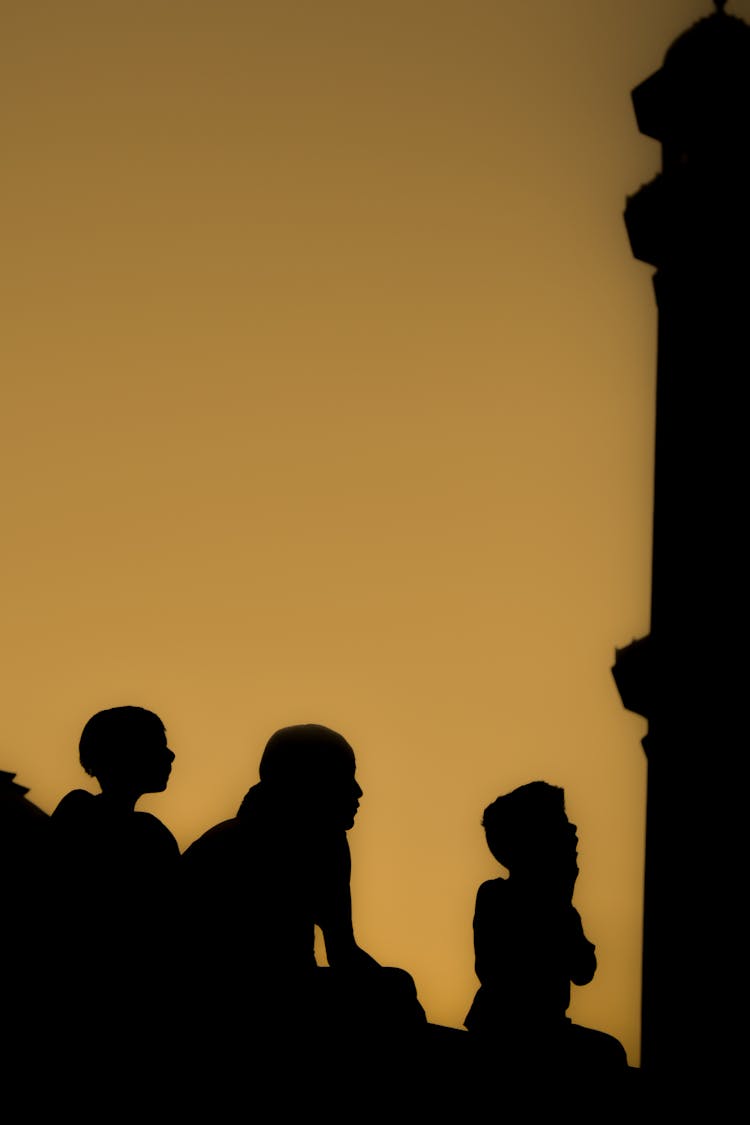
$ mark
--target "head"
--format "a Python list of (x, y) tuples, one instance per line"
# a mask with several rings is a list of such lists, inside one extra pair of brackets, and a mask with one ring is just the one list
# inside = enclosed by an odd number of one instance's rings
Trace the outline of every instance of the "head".
[(362, 791), (355, 778), (356, 763), (353, 750), (344, 737), (327, 727), (317, 724), (300, 724), (279, 729), (269, 739), (262, 755), (259, 770), (261, 783), (281, 795), (298, 810), (302, 809), (316, 820), (347, 829), (352, 828)]
[(103, 792), (118, 793), (139, 796), (144, 793), (160, 792), (166, 789), (175, 755), (168, 746), (164, 724), (156, 714), (143, 708), (134, 706), (122, 706), (101, 711), (92, 716), (85, 725), (79, 741), (80, 762), (84, 770), (98, 781)]
[(571, 825), (566, 816), (563, 789), (543, 781), (535, 781), (519, 787), (497, 799), (484, 810), (482, 822), (490, 851), (501, 864), (512, 871), (514, 867), (527, 865), (548, 858), (551, 849), (556, 850), (575, 835), (575, 825)]

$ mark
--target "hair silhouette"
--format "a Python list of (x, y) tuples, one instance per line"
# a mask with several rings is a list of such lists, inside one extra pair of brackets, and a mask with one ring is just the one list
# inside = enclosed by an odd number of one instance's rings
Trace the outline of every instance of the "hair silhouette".
[[(351, 860), (347, 838), (362, 799), (353, 748), (340, 733), (315, 723), (283, 727), (270, 737), (259, 760), (259, 780), (246, 791), (235, 816), (209, 829), (180, 856), (174, 838), (156, 817), (134, 810), (140, 795), (165, 790), (174, 758), (160, 717), (140, 707), (117, 707), (91, 716), (78, 743), (81, 765), (101, 786), (101, 794), (76, 789), (63, 798), (50, 818), (29, 802), (11, 774), (0, 773), (0, 834), (5, 859), (19, 845), (12, 906), (41, 900), (58, 929), (31, 997), (37, 1002), (48, 992), (43, 1033), (39, 1032), (21, 988), (10, 989), (11, 1056), (22, 1070), (34, 1039), (60, 1081), (76, 1063), (83, 1037), (97, 1095), (108, 1102), (117, 1089), (134, 1113), (145, 1096), (213, 1112), (232, 1109), (245, 1094), (250, 1064), (256, 1098), (274, 1097), (293, 1116), (325, 1103), (328, 1120), (349, 1117), (353, 1089), (364, 1090), (371, 1106), (430, 1117), (465, 1114), (487, 1104), (525, 1113), (554, 1111), (568, 1087), (593, 1106), (617, 1117), (616, 1102), (592, 1099), (608, 1088), (627, 1108), (629, 1089), (617, 1081), (628, 1071), (624, 1049), (614, 1037), (575, 1024), (567, 1017), (571, 984), (584, 985), (596, 974), (596, 955), (572, 901), (578, 873), (576, 826), (566, 818), (564, 789), (537, 780), (496, 798), (484, 811), (482, 822), (490, 852), (509, 873), (479, 886), (474, 917), (475, 966), (480, 985), (464, 1023), (469, 1033), (428, 1023), (411, 976), (402, 969), (383, 966), (356, 941), (350, 892)], [(43, 911), (28, 911), (8, 952), (22, 971), (40, 959), (46, 937), (39, 925)], [(328, 965), (316, 962), (314, 927), (321, 929)], [(171, 1091), (165, 1075), (177, 1066), (186, 1089)], [(160, 996), (159, 1019), (147, 1006)]]
[(157, 714), (140, 707), (122, 706), (98, 712), (89, 719), (83, 729), (79, 743), (79, 758), (85, 772), (98, 780), (104, 794), (135, 803), (145, 792), (162, 792), (167, 786), (174, 754), (167, 746), (164, 724)]

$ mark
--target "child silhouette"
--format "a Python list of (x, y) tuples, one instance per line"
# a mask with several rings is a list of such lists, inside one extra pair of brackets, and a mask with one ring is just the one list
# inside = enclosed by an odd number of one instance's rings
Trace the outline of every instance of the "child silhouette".
[(155, 984), (161, 975), (152, 951), (159, 940), (167, 941), (179, 867), (179, 847), (171, 832), (154, 815), (134, 810), (141, 795), (165, 790), (175, 755), (168, 745), (164, 726), (158, 715), (141, 707), (123, 705), (95, 713), (84, 726), (79, 743), (79, 758), (84, 771), (100, 783), (99, 795), (78, 788), (63, 796), (49, 820), (55, 888), (52, 896), (59, 916), (60, 934), (69, 962), (97, 976), (103, 993), (105, 983), (125, 997), (136, 982)]
[(51, 816), (63, 881), (72, 893), (92, 902), (98, 900), (97, 910), (133, 909), (147, 894), (163, 895), (163, 880), (175, 877), (180, 850), (170, 831), (154, 815), (135, 811), (135, 805), (143, 794), (165, 791), (175, 755), (168, 745), (164, 726), (159, 716), (141, 707), (125, 706), (98, 712), (86, 722), (78, 744), (82, 768), (99, 783), (102, 792), (97, 795), (78, 788), (64, 796)]
[(171, 986), (171, 967), (176, 941), (173, 913), (179, 872), (179, 847), (173, 835), (157, 817), (134, 808), (142, 795), (165, 791), (175, 756), (168, 745), (164, 725), (158, 715), (141, 707), (123, 705), (95, 713), (84, 726), (79, 743), (80, 763), (87, 774), (99, 781), (100, 794), (77, 788), (64, 796), (50, 817), (52, 886), (49, 898), (56, 936), (50, 952), (51, 1036), (58, 1036), (62, 1069), (78, 1062), (79, 1036), (71, 1034), (71, 1028), (81, 1029), (87, 1060), (103, 1097), (153, 1086), (155, 1069), (164, 1065), (165, 1042), (170, 1042), (165, 1020), (152, 1018), (140, 998), (159, 995), (163, 1012), (171, 1009), (164, 992)]
[(509, 872), (508, 877), (486, 881), (478, 889), (474, 919), (475, 970), (481, 984), (464, 1022), (474, 1039), (502, 1051), (515, 1072), (530, 1067), (573, 1071), (581, 1067), (595, 1071), (628, 1066), (624, 1051), (616, 1038), (572, 1023), (567, 1014), (571, 996), (570, 984), (587, 985), (597, 970), (595, 946), (586, 938), (579, 913), (571, 903), (577, 877), (577, 828), (566, 817), (563, 789), (536, 780), (498, 798), (484, 810), (483, 823), (490, 852)]

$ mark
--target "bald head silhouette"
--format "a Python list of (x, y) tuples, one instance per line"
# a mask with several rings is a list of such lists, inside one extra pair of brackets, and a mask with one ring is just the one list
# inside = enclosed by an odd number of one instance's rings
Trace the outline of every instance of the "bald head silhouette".
[(334, 827), (348, 829), (353, 825), (363, 791), (355, 779), (356, 763), (353, 748), (341, 734), (321, 724), (310, 723), (287, 726), (278, 730), (269, 738), (262, 755), (259, 768), (261, 786), (288, 805), (295, 818), (311, 819)]

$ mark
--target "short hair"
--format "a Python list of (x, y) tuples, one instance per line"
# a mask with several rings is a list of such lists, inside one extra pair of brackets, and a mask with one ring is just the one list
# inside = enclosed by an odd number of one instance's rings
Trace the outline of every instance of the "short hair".
[(87, 774), (97, 778), (102, 769), (123, 750), (127, 750), (134, 742), (146, 736), (166, 732), (162, 720), (152, 711), (136, 706), (120, 706), (101, 711), (93, 715), (84, 726), (79, 742), (79, 757), (81, 765)]
[(261, 782), (290, 784), (303, 783), (318, 787), (346, 772), (353, 771), (356, 763), (353, 749), (341, 734), (323, 725), (310, 723), (287, 726), (278, 730), (269, 738), (261, 758), (259, 769)]
[(484, 810), (482, 821), (489, 849), (504, 867), (513, 862), (517, 850), (537, 829), (541, 829), (552, 818), (565, 812), (564, 789), (543, 781), (534, 781), (519, 787), (499, 797)]

